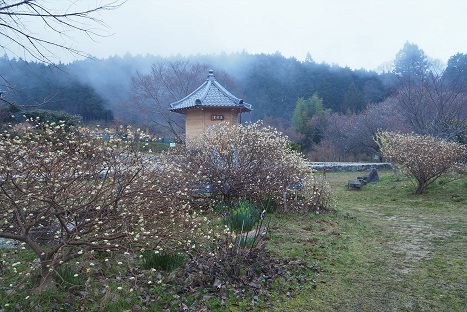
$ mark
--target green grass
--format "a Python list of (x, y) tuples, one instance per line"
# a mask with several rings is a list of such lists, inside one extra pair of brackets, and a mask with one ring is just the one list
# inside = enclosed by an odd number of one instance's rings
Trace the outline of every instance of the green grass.
[[(353, 178), (356, 173), (328, 173), (328, 180), (333, 186), (337, 202), (337, 215), (315, 216), (309, 219), (311, 235), (306, 235), (303, 230), (304, 219), (291, 226), (287, 223), (289, 234), (276, 243), (277, 247), (288, 242), (287, 252), (316, 261), (323, 270), (317, 280), (317, 289), (310, 293), (298, 291), (295, 297), (288, 299), (279, 296), (276, 305), (278, 311), (296, 311), (300, 310), (321, 311), (465, 311), (466, 305), (467, 274), (465, 268), (467, 264), (466, 236), (467, 212), (467, 192), (464, 178), (456, 182), (437, 184), (422, 195), (412, 195), (412, 186), (405, 180), (394, 182), (395, 178), (390, 172), (384, 172), (380, 182), (367, 185), (360, 191), (347, 190), (346, 181)], [(312, 240), (312, 244), (305, 243), (307, 239)], [(330, 221), (335, 226), (330, 230)]]
[(168, 143), (152, 142), (142, 142), (141, 145), (140, 151), (144, 153), (150, 153), (157, 154), (168, 150), (169, 149), (169, 145)]
[[(181, 268), (167, 272), (142, 268), (140, 257), (131, 255), (95, 254), (94, 259), (79, 259), (80, 264), (70, 263), (66, 270), (69, 287), (60, 287), (53, 291), (37, 295), (33, 293), (34, 282), (21, 282), (29, 270), (22, 260), (31, 260), (36, 257), (26, 250), (1, 250), (2, 259), (6, 259), (0, 275), (0, 311), (30, 310), (45, 311), (60, 310), (75, 311), (85, 307), (87, 311), (118, 311), (139, 309), (150, 311), (179, 310), (182, 304), (191, 307), (206, 306), (212, 311), (465, 311), (467, 299), (467, 244), (467, 177), (448, 183), (448, 178), (434, 185), (423, 195), (412, 195), (413, 186), (408, 180), (395, 176), (390, 172), (380, 172), (381, 182), (368, 184), (359, 191), (349, 191), (346, 186), (349, 179), (354, 179), (359, 172), (327, 173), (327, 178), (333, 189), (336, 200), (336, 212), (327, 214), (273, 214), (268, 233), (268, 249), (278, 257), (286, 257), (292, 261), (304, 261), (311, 266), (277, 279), (270, 284), (269, 295), (237, 296), (231, 292), (221, 293), (196, 292), (188, 296), (176, 282), (177, 278), (184, 276)], [(79, 280), (74, 280), (74, 274), (78, 274)], [(12, 266), (17, 260), (22, 263)]]
[(142, 267), (145, 269), (154, 269), (158, 270), (171, 271), (183, 265), (186, 258), (184, 254), (176, 253), (172, 253), (162, 252), (150, 250), (147, 250), (142, 253)]
[(73, 287), (78, 289), (83, 287), (85, 283), (85, 279), (76, 272), (73, 268), (68, 265), (60, 265), (56, 270), (55, 279), (57, 284), (62, 288), (69, 288)]
[(255, 224), (259, 221), (260, 217), (260, 213), (258, 209), (253, 204), (246, 200), (241, 200), (236, 202), (230, 207), (228, 208), (228, 212), (224, 218), (224, 223), (232, 230), (238, 233), (251, 231), (255, 226)]

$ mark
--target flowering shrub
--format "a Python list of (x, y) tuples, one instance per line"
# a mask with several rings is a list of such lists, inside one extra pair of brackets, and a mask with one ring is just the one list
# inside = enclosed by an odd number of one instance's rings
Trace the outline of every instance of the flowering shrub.
[(134, 248), (164, 250), (176, 246), (192, 248), (191, 238), (198, 227), (196, 214), (190, 212), (190, 207), (179, 181), (180, 172), (169, 164), (159, 164), (138, 152), (140, 148), (135, 148), (135, 138), (145, 136), (140, 131), (127, 130), (128, 143), (106, 132), (106, 141), (84, 129), (67, 128), (64, 122), (54, 123), (35, 123), (31, 121), (29, 125), (22, 133), (2, 132), (0, 139), (0, 232), (0, 237), (19, 241), (31, 248), (40, 260), (41, 288), (52, 286), (53, 273), (58, 265), (93, 251), (105, 251)]
[(193, 180), (193, 185), (208, 185), (210, 189), (210, 194), (215, 196), (220, 195), (224, 201), (229, 202), (239, 198), (253, 199), (257, 203), (270, 196), (280, 198), (290, 184), (298, 181), (303, 177), (312, 173), (304, 158), (298, 153), (288, 148), (288, 139), (281, 133), (270, 127), (263, 127), (261, 123), (253, 123), (245, 126), (221, 124), (212, 128), (197, 140), (190, 143), (188, 147), (172, 155), (173, 162), (183, 171), (191, 175)]
[(290, 201), (292, 208), (288, 209), (294, 209), (300, 211), (309, 212), (313, 212), (317, 214), (321, 212), (332, 210), (332, 192), (330, 186), (327, 181), (321, 178), (318, 178), (312, 175), (307, 175), (303, 181), (303, 187), (299, 190), (294, 190), (292, 196), (292, 200)]
[(465, 162), (467, 158), (467, 146), (453, 142), (449, 142), (438, 138), (426, 135), (406, 134), (391, 132), (378, 132), (376, 138), (377, 142), (383, 155), (400, 166), (417, 181), (417, 186), (414, 192), (418, 194), (422, 193), (426, 188), (438, 178), (461, 162)]

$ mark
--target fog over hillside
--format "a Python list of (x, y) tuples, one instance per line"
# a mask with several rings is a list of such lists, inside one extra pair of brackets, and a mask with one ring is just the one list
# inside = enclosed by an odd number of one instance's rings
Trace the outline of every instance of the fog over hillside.
[[(45, 102), (40, 108), (61, 111), (82, 116), (84, 122), (91, 122), (138, 125), (162, 137), (173, 137), (173, 130), (168, 131), (167, 125), (176, 120), (181, 132), (183, 127), (183, 115), (168, 112), (169, 104), (182, 98), (193, 91), (205, 81), (209, 70), (213, 69), (217, 80), (234, 95), (253, 105), (253, 111), (242, 116), (242, 122), (261, 120), (288, 135), (290, 139), (300, 143), (304, 150), (314, 151), (325, 146), (334, 146), (347, 158), (349, 154), (359, 158), (359, 153), (372, 154), (377, 148), (373, 140), (375, 131), (381, 128), (434, 135), (463, 142), (467, 134), (466, 118), (467, 112), (467, 54), (458, 53), (450, 58), (446, 68), (441, 68), (415, 44), (407, 42), (395, 56), (388, 70), (380, 73), (315, 62), (310, 54), (304, 62), (278, 54), (250, 54), (245, 52), (229, 54), (181, 56), (167, 58), (149, 55), (135, 55), (115, 56), (105, 59), (89, 59), (56, 66), (32, 63), (5, 57), (1, 60), (2, 77), (7, 81), (4, 98), (17, 103), (34, 105)], [(2, 116), (8, 119), (9, 114), (3, 106)]]

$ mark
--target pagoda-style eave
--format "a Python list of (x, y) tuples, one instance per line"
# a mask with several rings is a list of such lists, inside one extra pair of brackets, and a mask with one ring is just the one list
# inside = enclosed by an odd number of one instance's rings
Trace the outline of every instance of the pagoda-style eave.
[(204, 109), (213, 110), (225, 110), (229, 109), (236, 110), (240, 109), (241, 112), (250, 112), (253, 110), (243, 106), (208, 106), (198, 105), (196, 106), (188, 107), (177, 109), (170, 109), (171, 112), (179, 113), (184, 114), (189, 110), (199, 109), (206, 110)]
[(237, 98), (222, 86), (215, 78), (212, 70), (210, 70), (207, 80), (199, 87), (194, 91), (182, 99), (169, 105), (169, 110), (173, 112), (183, 113), (187, 110), (194, 109), (200, 107), (205, 107), (211, 109), (221, 108), (226, 109), (241, 109), (241, 112), (248, 112), (252, 110), (252, 105), (244, 102), (243, 99)]

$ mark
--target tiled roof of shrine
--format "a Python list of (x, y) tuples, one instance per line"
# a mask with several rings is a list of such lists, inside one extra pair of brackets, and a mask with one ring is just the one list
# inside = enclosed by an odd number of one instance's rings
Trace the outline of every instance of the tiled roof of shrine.
[(244, 102), (243, 100), (236, 97), (228, 91), (218, 82), (216, 80), (212, 70), (210, 70), (207, 80), (203, 84), (190, 94), (184, 98), (176, 102), (170, 104), (170, 111), (182, 113), (189, 109), (200, 107), (220, 107), (239, 108), (243, 112), (247, 112), (252, 111), (252, 105)]

